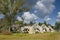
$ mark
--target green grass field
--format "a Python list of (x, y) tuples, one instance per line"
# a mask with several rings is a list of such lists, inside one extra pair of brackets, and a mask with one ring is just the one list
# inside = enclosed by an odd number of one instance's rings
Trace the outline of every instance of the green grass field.
[(0, 38), (0, 40), (60, 40), (60, 33), (46, 33), (40, 34), (42, 33), (38, 34), (27, 34), (15, 33), (16, 34), (8, 35), (2, 35), (1, 33)]

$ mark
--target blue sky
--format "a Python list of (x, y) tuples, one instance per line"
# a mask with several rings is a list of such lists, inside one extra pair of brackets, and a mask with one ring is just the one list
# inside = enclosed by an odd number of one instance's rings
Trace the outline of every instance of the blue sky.
[[(34, 4), (34, 6), (32, 7), (32, 9), (30, 10), (30, 13), (32, 13), (35, 14), (37, 17), (39, 17), (39, 19), (37, 19), (37, 22), (43, 22), (46, 21), (48, 23), (52, 25), (54, 25), (57, 20), (59, 21), (60, 20), (60, 0), (42, 0), (42, 1), (41, 0), (38, 0), (38, 1), (34, 0), (31, 1), (32, 0), (28, 1), (29, 3), (31, 3), (30, 5)], [(36, 9), (36, 8), (34, 8), (35, 4), (37, 7), (40, 7)], [(44, 8), (45, 5), (46, 8), (45, 9), (41, 9), (41, 8)], [(48, 13), (48, 10), (50, 10), (49, 12), (51, 13)], [(39, 6), (39, 5), (42, 5), (42, 6)], [(46, 13), (43, 13), (45, 11)], [(33, 12), (35, 11), (36, 13)], [(45, 10), (47, 10), (47, 12)], [(48, 7), (51, 6), (51, 7)], [(44, 4), (44, 3), (46, 3)], [(52, 4), (50, 5), (50, 4)], [(49, 8), (51, 8), (49, 9)], [(43, 10), (41, 11), (41, 10)], [(53, 10), (51, 11), (51, 10)], [(46, 17), (46, 16), (48, 16)], [(40, 2), (39, 2), (40, 1)], [(39, 8), (40, 8), (40, 9)], [(35, 10), (36, 10), (36, 11)], [(58, 16), (58, 17), (57, 17)], [(46, 19), (45, 19), (46, 18)]]
[[(55, 5), (55, 9), (53, 11), (50, 15), (51, 21), (48, 22), (53, 25), (54, 25), (56, 21), (58, 14), (59, 11), (60, 13), (60, 0), (55, 0), (54, 5)], [(39, 19), (38, 21), (42, 22), (40, 21), (43, 21)]]
[(52, 19), (50, 23), (50, 24), (54, 25), (56, 21), (58, 14), (59, 11), (60, 13), (60, 0), (55, 0), (54, 6), (55, 4), (55, 9), (50, 16)]
[[(31, 6), (33, 7), (29, 10), (31, 11), (26, 12), (22, 12), (25, 13), (20, 17), (17, 17), (18, 20), (22, 20), (21, 17), (23, 17), (24, 18), (24, 22), (28, 22), (29, 23), (31, 21), (44, 22), (45, 21), (50, 24), (53, 25), (55, 24), (55, 22), (60, 20), (60, 0), (27, 0), (25, 1), (29, 3), (27, 3), (29, 7), (30, 6)], [(1, 14), (0, 17), (1, 18), (2, 18)]]

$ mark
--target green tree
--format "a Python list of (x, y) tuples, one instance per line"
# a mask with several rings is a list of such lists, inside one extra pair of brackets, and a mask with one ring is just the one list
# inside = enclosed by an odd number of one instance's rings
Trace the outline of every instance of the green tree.
[(45, 20), (44, 23), (47, 27), (48, 25), (46, 21)]
[(39, 22), (38, 25), (42, 26), (41, 25), (43, 24)]
[(23, 9), (23, 5), (26, 3), (22, 0), (0, 0), (0, 11), (4, 16), (5, 14), (5, 20), (9, 22), (5, 23), (9, 25), (8, 26), (12, 27), (12, 25), (14, 22), (14, 18), (17, 13), (27, 11), (30, 9), (30, 6), (25, 9), (24, 7)]
[(16, 22), (13, 24), (18, 25), (21, 27), (25, 26), (24, 25), (23, 21), (14, 21)]
[(55, 24), (55, 28), (58, 32), (60, 29), (60, 22), (56, 22)]
[(35, 23), (32, 22), (30, 22), (29, 25), (31, 26)]

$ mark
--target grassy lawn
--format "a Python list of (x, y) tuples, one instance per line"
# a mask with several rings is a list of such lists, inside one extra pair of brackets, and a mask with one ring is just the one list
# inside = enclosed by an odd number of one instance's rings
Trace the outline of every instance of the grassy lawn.
[(60, 33), (46, 33), (40, 34), (42, 33), (38, 34), (20, 34), (22, 33), (18, 34), (20, 33), (14, 33), (16, 34), (8, 35), (0, 35), (0, 40), (60, 40)]

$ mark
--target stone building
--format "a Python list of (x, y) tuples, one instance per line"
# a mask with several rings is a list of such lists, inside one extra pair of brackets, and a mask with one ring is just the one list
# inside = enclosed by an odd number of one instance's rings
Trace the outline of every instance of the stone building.
[(43, 23), (40, 27), (38, 24), (35, 24), (31, 26), (25, 26), (20, 28), (18, 25), (16, 25), (12, 27), (13, 31), (18, 31), (22, 33), (27, 33), (32, 34), (39, 33), (50, 32), (54, 32), (54, 30), (51, 26), (47, 26), (44, 24)]

